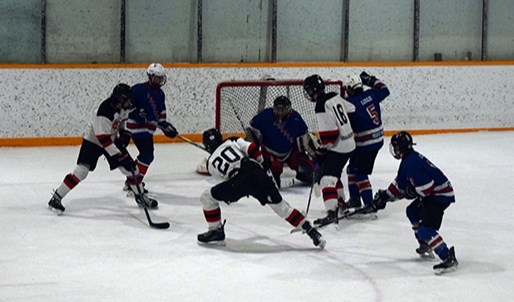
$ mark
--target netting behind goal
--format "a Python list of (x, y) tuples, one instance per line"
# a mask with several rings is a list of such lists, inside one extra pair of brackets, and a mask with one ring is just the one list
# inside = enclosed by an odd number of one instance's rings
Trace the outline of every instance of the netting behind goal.
[[(272, 107), (274, 99), (282, 95), (287, 97), (291, 100), (292, 108), (301, 114), (308, 126), (310, 131), (317, 131), (317, 124), (314, 111), (314, 103), (308, 100), (304, 94), (303, 85), (303, 80), (260, 80), (256, 81), (234, 81), (222, 82), (218, 84), (216, 92), (216, 128), (223, 133), (232, 133), (236, 134), (244, 132), (244, 128), (248, 126), (251, 119), (259, 112), (265, 108)], [(325, 83), (327, 92), (334, 92), (343, 93), (342, 82), (327, 80)]]

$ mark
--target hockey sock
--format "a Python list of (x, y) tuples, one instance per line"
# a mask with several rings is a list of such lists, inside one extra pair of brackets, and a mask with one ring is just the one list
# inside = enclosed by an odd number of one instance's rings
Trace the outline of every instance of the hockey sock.
[(89, 170), (86, 166), (78, 164), (73, 173), (66, 175), (63, 181), (56, 191), (58, 195), (62, 198), (66, 195), (83, 180), (87, 177)]
[(355, 176), (355, 180), (357, 185), (359, 194), (361, 197), (365, 205), (369, 205), (373, 199), (372, 192), (372, 188), (367, 175), (363, 175), (357, 174)]
[(436, 230), (425, 226), (420, 226), (418, 232), (420, 239), (426, 242), (433, 251), (438, 255), (441, 260), (445, 260), (449, 254), (449, 250), (446, 244), (443, 239)]

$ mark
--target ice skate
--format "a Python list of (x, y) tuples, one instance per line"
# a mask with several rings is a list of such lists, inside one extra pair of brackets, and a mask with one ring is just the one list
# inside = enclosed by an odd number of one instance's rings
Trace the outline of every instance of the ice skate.
[(221, 226), (216, 229), (210, 230), (204, 233), (198, 234), (197, 238), (198, 244), (203, 245), (218, 245), (223, 246), (225, 245), (225, 241), (224, 224), (221, 225)]
[(447, 258), (442, 262), (439, 264), (433, 266), (434, 272), (436, 275), (440, 275), (445, 273), (454, 271), (456, 270), (458, 266), (458, 262), (455, 256), (454, 246), (449, 249), (449, 254)]
[(326, 242), (322, 236), (318, 231), (318, 230), (311, 226), (310, 222), (307, 221), (302, 224), (302, 227), (310, 238), (312, 239), (314, 245), (320, 248), (320, 249), (324, 249)]
[(421, 258), (426, 259), (434, 259), (435, 257), (435, 256), (432, 250), (426, 242), (419, 240), (418, 241), (420, 245), (415, 251)]
[(362, 206), (361, 202), (359, 197), (350, 197), (350, 199), (346, 202), (346, 206), (349, 208), (361, 208)]
[[(127, 192), (127, 197), (133, 197), (136, 193), (133, 191), (131, 186), (129, 185), (128, 180), (126, 180), (124, 186), (122, 190), (126, 192)], [(143, 193), (146, 194), (148, 193), (148, 191), (145, 187), (145, 183), (143, 182), (141, 182), (141, 188), (143, 189)]]
[(61, 215), (65, 210), (65, 209), (61, 202), (62, 199), (57, 192), (54, 192), (54, 193), (50, 201), (48, 202), (49, 210), (54, 211), (59, 215)]
[(336, 222), (334, 223), (338, 223), (337, 216), (338, 211), (337, 209), (335, 210), (330, 210), (328, 211), (326, 216), (318, 219), (314, 220), (314, 225), (322, 225), (322, 226), (330, 224)]
[(154, 199), (149, 197), (145, 194), (136, 194), (135, 196), (135, 200), (139, 207), (142, 207), (150, 209), (154, 209), (158, 208), (158, 202)]

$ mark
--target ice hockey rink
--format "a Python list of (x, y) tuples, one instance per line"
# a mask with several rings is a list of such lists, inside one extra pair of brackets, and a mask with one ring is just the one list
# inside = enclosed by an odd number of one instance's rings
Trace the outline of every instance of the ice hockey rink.
[[(207, 230), (199, 200), (200, 194), (215, 183), (213, 179), (194, 173), (205, 152), (187, 143), (156, 145), (155, 159), (145, 180), (147, 188), (160, 203), (160, 208), (150, 213), (155, 222), (167, 221), (172, 225), (165, 231), (150, 228), (142, 210), (121, 189), (125, 180), (119, 171), (110, 171), (102, 158), (97, 169), (62, 201), (67, 211), (60, 217), (46, 209), (51, 193), (74, 167), (79, 147), (0, 148), (1, 173), (0, 178), (0, 301), (322, 301), (431, 302), (514, 301), (514, 131), (414, 136), (415, 148), (443, 170), (454, 186), (457, 201), (446, 212), (440, 232), (447, 243), (455, 246), (459, 267), (456, 272), (435, 276), (431, 267), (440, 260), (427, 261), (419, 259), (414, 251), (417, 245), (405, 213), (408, 200), (389, 203), (376, 220), (364, 219), (342, 220), (337, 228), (330, 226), (320, 230), (328, 243), (324, 251), (314, 247), (308, 237), (300, 233), (290, 234), (291, 226), (266, 207), (249, 197), (229, 206), (221, 204), (227, 238), (225, 247), (203, 247), (196, 244), (196, 235)], [(394, 178), (399, 162), (392, 157), (386, 145), (379, 154), (371, 180), (375, 190), (386, 187)], [(299, 210), (306, 211), (310, 187), (297, 186), (281, 190), (283, 197)], [(308, 216), (312, 220), (324, 215), (322, 200), (313, 196)]]

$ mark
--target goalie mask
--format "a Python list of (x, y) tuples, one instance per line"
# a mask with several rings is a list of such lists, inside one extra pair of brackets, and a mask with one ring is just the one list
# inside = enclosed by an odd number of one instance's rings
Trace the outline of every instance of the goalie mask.
[(112, 92), (111, 97), (114, 98), (113, 105), (115, 108), (119, 109), (123, 108), (124, 109), (129, 109), (131, 108), (133, 104), (132, 105), (133, 94), (130, 86), (126, 84), (122, 83), (116, 85)]
[(356, 75), (351, 75), (353, 76), (349, 76), (344, 86), (346, 93), (347, 96), (350, 97), (352, 96), (361, 94), (363, 91), (363, 84), (361, 79), (360, 76)]
[(322, 79), (319, 75), (315, 74), (308, 77), (304, 80), (303, 88), (307, 98), (312, 101), (315, 102), (314, 95), (324, 91), (325, 87), (324, 83)]
[(209, 153), (213, 153), (222, 143), (223, 141), (221, 133), (216, 129), (214, 127), (203, 132), (202, 141), (205, 148)]
[(288, 117), (292, 110), (291, 107), (291, 102), (287, 97), (283, 96), (279, 96), (274, 100), (273, 107), (273, 112), (276, 123), (277, 122), (281, 123), (287, 120)]
[(161, 64), (157, 63), (153, 63), (148, 66), (146, 73), (148, 76), (149, 82), (152, 86), (159, 87), (163, 86), (166, 83), (167, 79), (164, 68)]
[(389, 150), (393, 157), (397, 159), (401, 159), (405, 155), (409, 153), (414, 151), (413, 146), (414, 145), (412, 137), (409, 133), (405, 131), (401, 131), (392, 136), (389, 146)]

